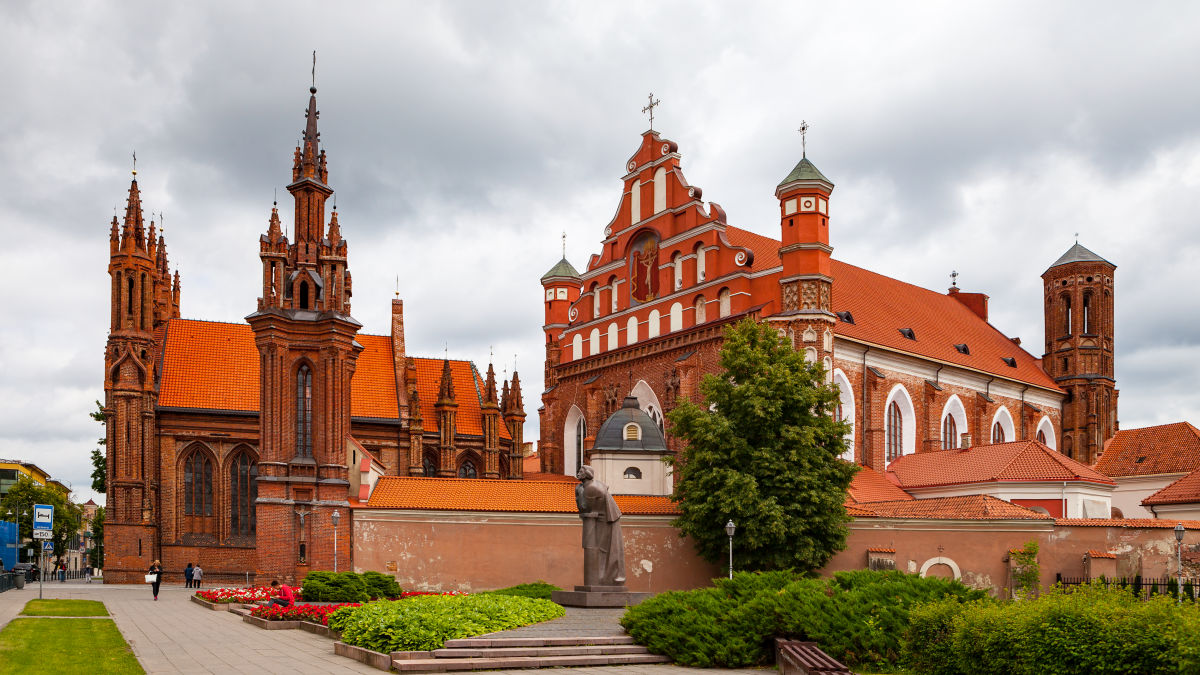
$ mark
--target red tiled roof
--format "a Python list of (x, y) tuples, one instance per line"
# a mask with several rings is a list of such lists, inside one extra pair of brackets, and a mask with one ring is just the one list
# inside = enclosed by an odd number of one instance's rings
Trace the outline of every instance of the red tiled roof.
[(1115, 559), (1116, 555), (1112, 553), (1106, 551), (1088, 550), (1087, 555), (1092, 558), (1096, 558)]
[(1096, 527), (1119, 527), (1141, 529), (1173, 529), (1177, 523), (1182, 523), (1187, 530), (1200, 530), (1200, 521), (1196, 520), (1152, 519), (1147, 518), (1135, 519), (1109, 519), (1087, 518), (1060, 518), (1055, 520), (1055, 524), (1061, 526)]
[(523, 458), (523, 476), (528, 477), (532, 474), (540, 472), (540, 458), (536, 452)]
[(890, 547), (868, 547), (866, 552), (889, 553), (896, 553), (895, 549)]
[(1111, 485), (1116, 484), (1112, 479), (1033, 440), (1027, 440), (967, 448), (918, 453), (904, 456), (894, 461), (888, 466), (887, 477), (903, 489), (988, 482), (1080, 481)]
[(1121, 429), (1105, 445), (1103, 453), (1095, 465), (1095, 469), (1107, 475), (1118, 477), (1190, 472), (1200, 469), (1200, 430), (1186, 422), (1168, 424), (1134, 429)]
[[(571, 513), (576, 513), (574, 480), (566, 481), (529, 480), (515, 481), (474, 479), (407, 477), (380, 477), (366, 505), (370, 508), (429, 510)], [(624, 515), (675, 515), (679, 513), (675, 504), (666, 496), (614, 495), (615, 500)]]
[(575, 477), (562, 474), (549, 473), (545, 472), (535, 471), (524, 474), (524, 478), (528, 480), (553, 481), (569, 482), (574, 483), (578, 481)]
[(847, 491), (849, 503), (863, 503), (887, 501), (909, 500), (914, 498), (888, 480), (884, 475), (870, 467), (863, 466), (855, 474)]
[(354, 374), (351, 381), (351, 416), (390, 419), (398, 417), (398, 410), (391, 338), (387, 336), (369, 335), (362, 334), (355, 338), (364, 348), (357, 358)]
[[(482, 394), (485, 385), (470, 361), (450, 360), (451, 376), (455, 392), (456, 411), (455, 424), (457, 433), (478, 436), (482, 435)], [(438, 399), (443, 368), (443, 359), (415, 357), (415, 361), (423, 429), (427, 431), (439, 431), (436, 404)], [(500, 438), (511, 439), (506, 425), (499, 424)]]
[(1177, 480), (1151, 495), (1140, 503), (1145, 506), (1173, 504), (1184, 504), (1200, 502), (1200, 469)]
[[(956, 299), (946, 294), (919, 287), (836, 260), (831, 260), (831, 271), (833, 278), (833, 310), (852, 312), (855, 324), (838, 321), (835, 331), (838, 335), (1058, 391), (1056, 383), (1044, 372), (1039, 361)], [(760, 271), (781, 265), (778, 240), (727, 225), (726, 236), (732, 245), (750, 248), (755, 254), (753, 269)], [(909, 340), (898, 331), (902, 328), (912, 328), (917, 340)], [(964, 354), (955, 349), (955, 344), (967, 344), (970, 354)], [(1014, 358), (1017, 367), (1009, 367), (1001, 358)]]
[(1050, 517), (1000, 499), (986, 495), (968, 495), (963, 496), (867, 503), (854, 505), (846, 510), (853, 516), (862, 517), (951, 520), (1049, 520)]

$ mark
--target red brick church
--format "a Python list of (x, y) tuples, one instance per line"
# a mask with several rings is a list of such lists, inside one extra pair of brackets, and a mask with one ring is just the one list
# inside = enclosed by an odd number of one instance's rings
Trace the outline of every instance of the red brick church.
[[(805, 155), (774, 189), (779, 211), (777, 236), (767, 237), (733, 226), (721, 205), (702, 202), (702, 190), (684, 178), (678, 145), (650, 129), (625, 165), (615, 216), (603, 229), (600, 247), (580, 273), (564, 258), (543, 276), (546, 387), (540, 412), (540, 455), (543, 471), (569, 474), (590, 460), (595, 431), (630, 393), (656, 421), (684, 398), (698, 401), (701, 376), (715, 372), (724, 328), (746, 316), (770, 323), (810, 360), (821, 363), (842, 394), (838, 414), (852, 426), (846, 458), (883, 472), (893, 460), (915, 453), (1026, 440), (1036, 441), (1086, 465), (1094, 462), (1117, 429), (1113, 350), (1114, 265), (1077, 243), (1044, 272), (1045, 341), (1043, 358), (1036, 358), (988, 322), (988, 295), (952, 287), (943, 295), (832, 258), (833, 184)], [(679, 450), (678, 441), (667, 436), (670, 449)]]
[(135, 170), (123, 223), (114, 216), (110, 231), (111, 323), (105, 354), (105, 402), (108, 472), (105, 577), (114, 582), (136, 582), (153, 560), (160, 559), (168, 571), (181, 571), (188, 561), (202, 566), (209, 578), (242, 580), (245, 574), (299, 579), (310, 569), (333, 569), (338, 548), (343, 569), (349, 568), (351, 548), (350, 497), (367, 495), (372, 480), (380, 475), (521, 479), (524, 411), (519, 376), (499, 384), (490, 364), (483, 378), (471, 362), (415, 357), (405, 351), (403, 301), (393, 299), (390, 335), (366, 335), (351, 314), (352, 280), (336, 207), (327, 216), (326, 201), (333, 194), (325, 150), (321, 149), (315, 93), (311, 88), (302, 143), (295, 149), (289, 190), (294, 200), (294, 241), (285, 236), (276, 207), (258, 244), (263, 267), (261, 294), (243, 324), (180, 319), (180, 276), (169, 271), (165, 239), (152, 222), (146, 227)]

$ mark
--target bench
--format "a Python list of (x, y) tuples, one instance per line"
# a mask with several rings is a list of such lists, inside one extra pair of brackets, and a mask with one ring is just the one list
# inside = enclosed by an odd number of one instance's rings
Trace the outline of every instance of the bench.
[(847, 667), (826, 654), (813, 642), (807, 642), (775, 638), (775, 649), (776, 663), (782, 675), (853, 674)]

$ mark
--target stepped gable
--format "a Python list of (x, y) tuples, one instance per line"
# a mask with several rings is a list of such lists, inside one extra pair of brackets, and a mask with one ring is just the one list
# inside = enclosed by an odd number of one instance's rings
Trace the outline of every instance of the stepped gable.
[(866, 503), (853, 505), (847, 509), (851, 516), (860, 518), (865, 517), (911, 519), (960, 520), (1051, 520), (1050, 516), (1038, 513), (1010, 502), (987, 495), (969, 495), (962, 496)]
[(1192, 472), (1200, 468), (1200, 430), (1186, 421), (1135, 429), (1120, 429), (1106, 445), (1102, 454), (1093, 467), (1107, 476), (1120, 477)]
[(1197, 470), (1170, 484), (1146, 498), (1140, 503), (1144, 506), (1179, 504), (1187, 504), (1200, 502), (1200, 470)]
[[(1060, 388), (1043, 370), (1039, 359), (1030, 354), (954, 297), (907, 283), (833, 259), (830, 264), (833, 280), (833, 312), (850, 312), (855, 322), (838, 321), (834, 330), (838, 336), (932, 359), (1022, 382), (1057, 392)], [(765, 270), (782, 265), (778, 253), (780, 242), (771, 238), (730, 226), (724, 232), (731, 243), (754, 251), (754, 270)], [(900, 328), (912, 328), (917, 340), (909, 340), (899, 332)], [(966, 343), (970, 354), (960, 353), (954, 345)], [(1016, 368), (1006, 364), (1006, 358), (1015, 359)]]
[[(366, 505), (367, 508), (470, 511), (565, 513), (576, 514), (578, 510), (575, 499), (575, 481), (525, 479), (521, 481), (503, 481), (479, 479), (408, 477), (385, 476), (379, 479)], [(678, 515), (678, 508), (668, 497), (641, 495), (613, 495), (623, 515)]]
[(904, 456), (895, 460), (888, 467), (887, 478), (903, 489), (990, 482), (1077, 481), (1109, 485), (1116, 485), (1112, 479), (1033, 440), (1026, 440), (967, 448), (918, 453)]
[(914, 498), (890, 481), (881, 473), (869, 467), (862, 466), (854, 476), (847, 492), (847, 505), (875, 502), (913, 500)]

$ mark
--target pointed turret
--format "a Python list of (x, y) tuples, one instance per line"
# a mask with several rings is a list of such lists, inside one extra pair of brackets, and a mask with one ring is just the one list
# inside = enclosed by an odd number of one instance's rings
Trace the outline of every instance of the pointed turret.
[(451, 477), (456, 475), (456, 464), (457, 454), (455, 442), (456, 412), (457, 407), (450, 363), (447, 358), (443, 364), (438, 400), (435, 406), (439, 436), (439, 449), (438, 476)]
[(455, 403), (455, 395), (450, 365), (449, 361), (444, 359), (442, 373), (439, 388), (439, 396), (438, 403)]
[(278, 213), (277, 202), (273, 205), (268, 227), (267, 240), (272, 243), (278, 242), (284, 238)]
[(508, 412), (524, 415), (523, 408), (523, 402), (518, 372), (514, 371), (509, 394), (511, 403), (511, 406)]
[(317, 252), (316, 246), (323, 238), (325, 201), (333, 192), (327, 185), (327, 173), (324, 152), (319, 149), (320, 135), (318, 128), (319, 112), (316, 107), (316, 88), (311, 86), (309, 103), (306, 113), (306, 126), (299, 146), (294, 154), (293, 181), (287, 188), (295, 197), (295, 233), (296, 243), (299, 247), (297, 262), (315, 264)]
[(319, 113), (317, 109), (315, 95), (317, 90), (314, 85), (310, 90), (310, 98), (305, 115), (306, 119), (306, 127), (303, 133), (301, 144), (300, 173), (302, 177), (319, 179), (318, 174), (318, 164), (323, 162), (323, 158), (319, 148), (319, 137), (318, 124)]
[(135, 247), (135, 239), (142, 239), (143, 220), (138, 183), (135, 175), (131, 182), (127, 198), (127, 206), (121, 233), (122, 249)]
[(336, 206), (332, 210), (331, 217), (328, 228), (326, 240), (330, 248), (337, 249), (342, 242), (340, 231), (340, 226), (338, 220), (338, 214)]
[(496, 379), (493, 364), (489, 363), (484, 389), (484, 405), (498, 406), (498, 401), (496, 383)]
[(119, 225), (117, 217), (114, 212), (114, 215), (111, 221), (110, 234), (110, 254), (116, 253), (120, 247), (120, 234)]
[(506, 382), (503, 409), (504, 421), (512, 441), (506, 478), (519, 479), (523, 477), (524, 444), (523, 437), (523, 428), (526, 415), (524, 411), (519, 378), (519, 374), (514, 370), (510, 386)]

